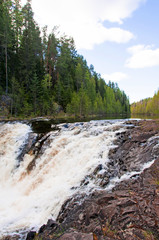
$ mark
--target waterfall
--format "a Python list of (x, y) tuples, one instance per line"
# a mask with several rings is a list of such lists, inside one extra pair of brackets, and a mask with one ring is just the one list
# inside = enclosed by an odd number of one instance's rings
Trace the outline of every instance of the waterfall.
[(85, 186), (81, 188), (81, 183), (88, 175), (93, 173), (94, 169), (100, 164), (106, 169), (107, 165), (109, 161), (108, 156), (109, 149), (114, 147), (113, 142), (116, 137), (116, 133), (124, 130), (124, 126), (122, 121), (101, 121), (94, 121), (82, 123), (62, 124), (58, 125), (58, 129), (42, 135), (35, 134), (29, 125), (17, 122), (11, 123), (0, 123), (0, 191), (1, 195), (0, 202), (0, 225), (1, 233), (0, 237), (4, 235), (24, 232), (29, 229), (33, 229), (37, 230), (42, 224), (46, 223), (49, 218), (56, 219), (63, 203), (70, 197), (82, 191), (89, 194), (93, 190), (99, 187), (98, 182), (93, 179)]

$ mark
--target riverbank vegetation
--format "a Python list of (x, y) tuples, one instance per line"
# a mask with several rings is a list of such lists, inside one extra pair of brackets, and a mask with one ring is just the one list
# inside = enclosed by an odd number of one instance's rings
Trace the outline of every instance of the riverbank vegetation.
[(142, 115), (144, 114), (150, 116), (150, 115), (153, 116), (153, 115), (155, 116), (159, 116), (159, 89), (154, 95), (152, 98), (147, 98), (138, 102), (132, 104), (131, 107), (131, 113), (135, 115), (136, 114), (142, 114)]
[(27, 0), (26, 6), (22, 7), (19, 0), (2, 0), (0, 7), (0, 80), (0, 115), (16, 117), (21, 116), (29, 117), (30, 116), (45, 116), (49, 115), (53, 116), (61, 112), (77, 116), (112, 114), (130, 114), (130, 109), (129, 100), (125, 93), (119, 89), (118, 85), (112, 82), (106, 83), (94, 69), (93, 65), (89, 66), (83, 56), (77, 53), (73, 39), (65, 35), (61, 36), (58, 31), (58, 27), (54, 27), (51, 33), (48, 33), (46, 25), (41, 31), (35, 20), (31, 5), (31, 0)]

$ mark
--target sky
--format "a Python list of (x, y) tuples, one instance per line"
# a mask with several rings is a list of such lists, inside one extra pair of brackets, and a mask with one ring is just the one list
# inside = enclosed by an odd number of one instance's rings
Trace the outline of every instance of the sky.
[[(159, 0), (32, 0), (32, 6), (35, 19), (41, 28), (46, 25), (48, 26), (48, 30), (50, 33), (54, 26), (59, 26), (60, 32), (65, 34), (74, 38), (76, 48), (79, 54), (83, 55), (87, 62), (88, 66), (93, 65), (96, 72), (100, 74), (107, 84), (109, 80), (116, 82), (122, 91), (123, 89), (129, 97), (130, 103), (135, 102), (148, 97), (152, 97), (159, 88), (159, 13)], [(23, 5), (27, 0), (21, 0)]]

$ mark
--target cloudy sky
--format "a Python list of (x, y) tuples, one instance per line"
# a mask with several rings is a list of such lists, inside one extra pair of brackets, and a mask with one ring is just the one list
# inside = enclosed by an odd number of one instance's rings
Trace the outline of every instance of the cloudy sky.
[[(131, 103), (147, 97), (152, 97), (159, 87), (159, 13), (159, 0), (32, 0), (32, 5), (36, 20), (40, 26), (48, 25), (49, 32), (56, 25), (60, 26), (60, 31), (74, 38), (76, 47), (79, 53), (82, 54), (87, 61), (88, 65), (93, 64), (96, 72), (101, 74), (107, 83), (110, 80), (118, 83), (119, 87), (129, 96)], [(23, 5), (27, 0), (22, 0)]]

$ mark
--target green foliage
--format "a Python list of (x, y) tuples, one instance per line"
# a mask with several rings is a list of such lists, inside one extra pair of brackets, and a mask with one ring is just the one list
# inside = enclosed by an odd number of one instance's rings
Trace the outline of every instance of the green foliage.
[[(129, 101), (125, 93), (120, 90), (117, 85), (111, 82), (106, 84), (99, 74), (95, 72), (93, 65), (88, 67), (86, 60), (80, 55), (76, 51), (73, 39), (66, 36), (58, 38), (58, 28), (54, 27), (51, 33), (47, 36), (47, 27), (45, 26), (41, 33), (37, 24), (34, 19), (34, 14), (31, 5), (31, 0), (27, 0), (26, 5), (22, 8), (19, 0), (1, 0), (0, 9), (0, 80), (0, 95), (7, 96), (11, 103), (7, 107), (7, 113), (13, 116), (28, 116), (53, 115), (61, 111), (81, 117), (91, 114), (127, 114), (130, 112)], [(148, 111), (151, 111), (151, 106), (147, 105)], [(157, 102), (153, 102), (154, 108)]]
[(159, 115), (159, 90), (154, 94), (153, 98), (149, 98), (142, 100), (139, 102), (133, 103), (131, 106), (131, 110), (132, 114), (140, 114), (155, 115)]
[(85, 89), (83, 87), (83, 85), (82, 85), (78, 92), (79, 93), (73, 92), (72, 96), (71, 103), (70, 102), (67, 106), (67, 112), (73, 114), (77, 115), (75, 116), (81, 116), (79, 117), (86, 116), (89, 114), (90, 108), (91, 103), (89, 98), (87, 94)]

